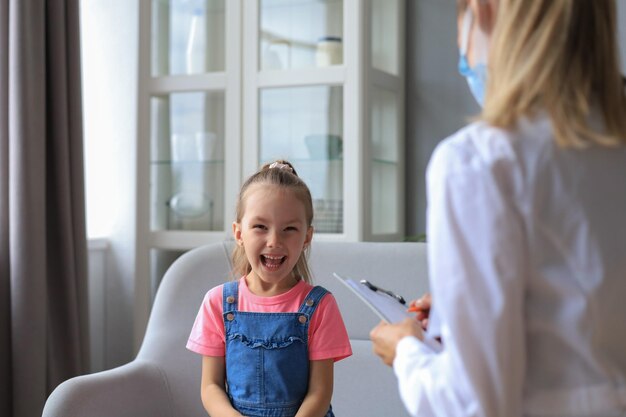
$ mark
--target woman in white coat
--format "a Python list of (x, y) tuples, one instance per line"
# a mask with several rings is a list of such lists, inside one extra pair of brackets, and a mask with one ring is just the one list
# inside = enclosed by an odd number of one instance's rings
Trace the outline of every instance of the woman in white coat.
[(460, 70), (483, 109), (476, 121), (443, 141), (434, 152), (427, 171), (429, 262), (433, 307), (441, 333), (444, 350), (435, 353), (422, 343), (423, 333), (416, 319), (393, 325), (381, 324), (370, 332), (375, 352), (396, 371), (403, 403), (413, 416), (626, 416), (626, 100), (618, 56), (615, 0), (471, 0), (460, 3), (459, 26)]

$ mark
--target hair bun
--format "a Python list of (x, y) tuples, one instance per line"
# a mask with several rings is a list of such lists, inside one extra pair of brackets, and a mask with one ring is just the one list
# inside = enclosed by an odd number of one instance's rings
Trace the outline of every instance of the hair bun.
[(293, 174), (297, 176), (297, 174), (291, 163), (287, 161), (283, 160), (278, 160), (276, 161), (271, 163), (265, 166), (264, 169), (275, 169), (284, 170)]

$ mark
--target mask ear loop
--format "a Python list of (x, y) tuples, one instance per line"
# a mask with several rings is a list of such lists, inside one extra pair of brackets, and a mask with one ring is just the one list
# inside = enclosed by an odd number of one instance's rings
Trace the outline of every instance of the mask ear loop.
[(460, 51), (461, 55), (466, 56), (468, 47), (469, 39), (469, 34), (473, 20), (473, 14), (470, 6), (468, 6), (463, 17), (461, 32), (461, 42)]

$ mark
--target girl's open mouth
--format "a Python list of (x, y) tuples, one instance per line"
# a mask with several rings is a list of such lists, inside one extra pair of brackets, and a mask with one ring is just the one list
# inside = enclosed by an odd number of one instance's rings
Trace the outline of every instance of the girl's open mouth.
[(267, 268), (270, 269), (276, 269), (280, 267), (285, 260), (286, 258), (285, 256), (263, 255), (260, 256), (262, 264)]

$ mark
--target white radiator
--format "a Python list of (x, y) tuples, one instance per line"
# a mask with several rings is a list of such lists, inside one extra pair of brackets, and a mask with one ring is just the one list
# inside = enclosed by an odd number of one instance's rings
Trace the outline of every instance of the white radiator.
[(89, 329), (90, 367), (90, 372), (96, 372), (105, 370), (106, 334), (106, 321), (107, 267), (106, 267), (109, 248), (108, 239), (88, 239), (88, 283)]

